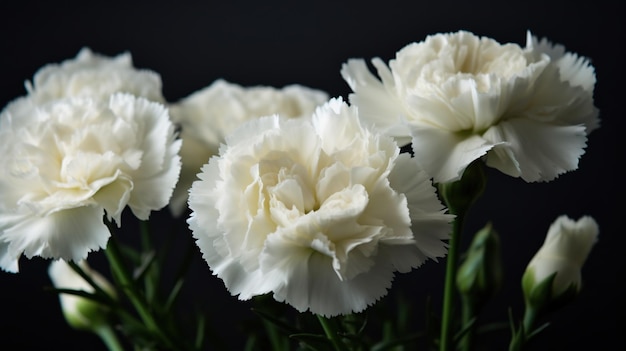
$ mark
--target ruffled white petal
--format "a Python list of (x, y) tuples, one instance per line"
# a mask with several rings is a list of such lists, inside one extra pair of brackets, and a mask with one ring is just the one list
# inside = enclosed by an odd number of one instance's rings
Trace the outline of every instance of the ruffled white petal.
[(218, 153), (218, 146), (214, 147), (200, 142), (195, 138), (187, 136), (185, 130), (180, 132), (180, 137), (183, 142), (179, 152), (182, 164), (179, 179), (173, 191), (169, 206), (170, 211), (174, 217), (180, 217), (187, 208), (188, 194), (192, 184), (198, 179), (196, 174), (200, 173), (202, 166), (207, 163), (212, 156)]
[(136, 122), (136, 132), (139, 137), (137, 148), (141, 151), (141, 166), (129, 172), (133, 180), (134, 188), (128, 203), (134, 214), (140, 219), (144, 220), (148, 219), (150, 212), (164, 207), (168, 204), (180, 173), (181, 163), (179, 153), (182, 141), (176, 138), (173, 125), (164, 106), (141, 98), (137, 98), (131, 95), (118, 93), (111, 96), (110, 103), (110, 109), (120, 118)]
[(567, 81), (574, 86), (579, 86), (592, 94), (596, 83), (595, 70), (591, 64), (589, 59), (578, 55), (575, 53), (567, 52), (564, 46), (559, 44), (554, 44), (546, 38), (539, 39), (528, 31), (527, 36), (526, 50), (547, 54), (556, 65), (560, 73), (561, 79)]
[(584, 153), (587, 139), (584, 126), (556, 126), (525, 119), (513, 119), (489, 130), (484, 136), (494, 144), (506, 139), (506, 144), (502, 144), (496, 147), (507, 149), (511, 152), (500, 152), (494, 157), (489, 153), (486, 161), (487, 165), (498, 169), (508, 175), (511, 170), (511, 164), (518, 164), (518, 171), (509, 175), (522, 177), (526, 182), (551, 181), (563, 173), (577, 169), (579, 160)]
[(496, 145), (502, 141), (491, 142), (488, 140), (475, 135), (466, 135), (438, 129), (415, 128), (411, 130), (413, 135), (412, 144), (412, 148), (417, 161), (423, 169), (427, 170), (437, 182), (449, 182), (458, 180), (462, 176), (463, 172), (468, 165), (475, 160), (483, 156)]
[(160, 75), (153, 71), (136, 69), (133, 65), (130, 53), (126, 52), (114, 57), (109, 57), (95, 53), (88, 48), (82, 48), (75, 58), (66, 60), (60, 63), (51, 63), (38, 70), (34, 76), (32, 83), (27, 82), (27, 88), (31, 97), (41, 103), (69, 97), (94, 99), (100, 103), (107, 104), (110, 96), (118, 92), (128, 93), (137, 96), (144, 97), (152, 101), (161, 102), (166, 101), (162, 95), (162, 84)]
[(333, 269), (331, 258), (315, 251), (309, 250), (279, 235), (271, 235), (267, 241), (267, 246), (260, 258), (264, 268), (268, 271), (267, 275), (272, 276), (278, 272), (282, 273), (282, 279), (274, 278), (276, 282), (282, 281), (280, 285), (274, 288), (274, 298), (278, 301), (284, 301), (301, 312), (309, 310), (313, 313), (329, 317), (336, 315), (362, 311), (386, 294), (391, 285), (393, 277), (393, 272), (386, 262), (378, 262), (372, 265), (368, 273), (357, 276), (352, 279), (341, 281)]
[[(362, 119), (374, 125), (386, 134), (395, 138), (399, 145), (407, 145), (410, 141), (407, 129), (402, 123), (407, 113), (402, 107), (401, 101), (393, 94), (393, 89), (382, 84), (369, 70), (364, 60), (360, 59), (351, 59), (344, 63), (341, 70), (341, 75), (355, 93), (349, 95), (350, 103), (355, 106), (359, 106), (359, 113)], [(379, 70), (379, 74), (384, 75), (388, 68), (377, 65)]]
[(215, 196), (215, 187), (220, 181), (219, 171), (217, 162), (210, 162), (203, 167), (199, 177), (190, 190), (189, 206), (194, 210), (187, 221), (198, 246), (209, 266), (215, 275), (222, 279), (232, 295), (239, 295), (239, 299), (246, 300), (254, 296), (264, 294), (271, 291), (271, 282), (263, 277), (260, 270), (245, 270), (234, 254), (229, 250), (222, 227), (218, 224), (220, 220), (220, 212), (216, 209), (214, 201), (218, 200)]
[(400, 272), (405, 272), (422, 264), (428, 259), (434, 260), (445, 256), (447, 252), (447, 245), (442, 241), (450, 239), (449, 225), (454, 219), (453, 215), (446, 213), (447, 210), (436, 194), (436, 190), (429, 175), (418, 165), (415, 158), (411, 158), (408, 154), (402, 153), (397, 160), (396, 167), (390, 172), (389, 179), (391, 187), (406, 196), (410, 219), (417, 253), (413, 261), (399, 256), (391, 255), (390, 257)]
[(3, 230), (0, 236), (0, 241), (6, 249), (0, 250), (2, 268), (8, 271), (17, 272), (17, 265), (22, 253), (29, 258), (36, 256), (47, 258), (59, 258), (69, 261), (76, 261), (86, 258), (88, 253), (105, 247), (111, 233), (102, 221), (93, 221), (97, 218), (101, 219), (104, 213), (102, 208), (95, 206), (86, 206), (56, 212), (44, 217), (24, 217), (9, 228)]

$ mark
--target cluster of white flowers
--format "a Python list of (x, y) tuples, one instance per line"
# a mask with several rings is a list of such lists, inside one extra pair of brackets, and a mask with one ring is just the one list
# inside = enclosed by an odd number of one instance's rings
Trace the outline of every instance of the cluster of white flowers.
[[(8, 104), (0, 115), (0, 157), (4, 167), (0, 172), (0, 268), (15, 272), (21, 255), (79, 261), (90, 251), (105, 247), (110, 234), (102, 219), (104, 214), (119, 225), (121, 212), (127, 205), (140, 220), (168, 205), (176, 217), (190, 206), (189, 227), (213, 273), (223, 280), (230, 292), (242, 299), (268, 293), (300, 310), (327, 316), (361, 311), (386, 294), (396, 272), (407, 272), (430, 259), (445, 257), (453, 217), (439, 200), (433, 183), (457, 181), (471, 162), (482, 158), (487, 165), (529, 182), (550, 181), (562, 173), (576, 169), (589, 133), (599, 125), (598, 112), (593, 103), (594, 71), (588, 60), (528, 35), (526, 48), (463, 32), (434, 35), (402, 48), (388, 66), (378, 58), (372, 60), (380, 79), (371, 74), (363, 59), (350, 59), (339, 72), (353, 90), (348, 103), (340, 98), (329, 99), (327, 93), (294, 84), (280, 89), (260, 86), (245, 88), (221, 79), (175, 103), (167, 103), (161, 92), (161, 78), (154, 72), (134, 68), (129, 53), (110, 58), (83, 49), (75, 59), (42, 68), (27, 86), (28, 94)], [(399, 148), (412, 143), (413, 157)], [(173, 128), (179, 126), (180, 139)]]

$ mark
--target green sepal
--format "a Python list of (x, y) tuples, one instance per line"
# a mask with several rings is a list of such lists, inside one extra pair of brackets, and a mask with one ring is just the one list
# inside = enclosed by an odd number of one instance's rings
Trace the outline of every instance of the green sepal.
[(547, 277), (542, 282), (536, 282), (535, 277), (534, 270), (530, 268), (527, 269), (522, 278), (522, 285), (527, 308), (531, 308), (537, 311), (544, 311), (553, 298), (552, 295), (553, 283), (557, 273), (556, 272)]
[(437, 184), (439, 194), (449, 209), (452, 214), (466, 213), (473, 204), (483, 193), (486, 187), (486, 176), (483, 169), (483, 161), (477, 160), (468, 165), (462, 176), (459, 180), (453, 182), (441, 183)]

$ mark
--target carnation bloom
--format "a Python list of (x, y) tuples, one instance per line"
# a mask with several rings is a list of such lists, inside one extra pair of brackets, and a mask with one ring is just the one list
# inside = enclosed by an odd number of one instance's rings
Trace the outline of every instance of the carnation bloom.
[(328, 100), (328, 95), (324, 92), (299, 85), (289, 85), (279, 89), (267, 86), (244, 87), (219, 79), (208, 86), (175, 103), (170, 105), (172, 118), (176, 124), (180, 125), (183, 144), (180, 153), (183, 165), (180, 180), (175, 189), (170, 205), (170, 209), (174, 215), (179, 216), (186, 208), (189, 189), (203, 165), (208, 162), (209, 158), (218, 152), (219, 145), (223, 142), (226, 135), (245, 122), (255, 118), (277, 114), (286, 117), (295, 118), (312, 114), (315, 108)]
[(556, 298), (570, 288), (579, 291), (581, 286), (581, 269), (598, 237), (599, 227), (595, 220), (589, 216), (584, 216), (576, 221), (564, 215), (557, 218), (550, 227), (543, 244), (527, 266), (523, 279), (524, 291), (527, 298), (533, 295), (533, 291), (545, 280), (555, 275), (551, 287), (551, 298)]
[(162, 95), (162, 84), (160, 76), (155, 72), (149, 70), (133, 68), (131, 53), (124, 53), (114, 57), (109, 57), (94, 53), (88, 48), (82, 48), (75, 58), (66, 60), (59, 64), (55, 63), (46, 65), (37, 71), (32, 82), (27, 82), (26, 87), (29, 93), (36, 103), (42, 103), (56, 99), (70, 97), (89, 98), (108, 105), (109, 98), (113, 93), (122, 92), (145, 98), (154, 101), (164, 103), (165, 99)]
[(407, 272), (429, 259), (445, 256), (447, 249), (443, 240), (448, 239), (453, 216), (445, 213), (445, 208), (438, 199), (430, 179), (407, 153), (403, 153), (392, 139), (364, 128), (358, 120), (357, 110), (339, 99), (332, 99), (315, 111), (312, 118), (291, 119), (269, 116), (248, 122), (228, 136), (218, 155), (210, 158), (190, 190), (189, 205), (192, 211), (188, 222), (206, 261), (215, 275), (221, 278), (231, 293), (243, 300), (272, 291), (275, 299), (290, 304), (298, 310), (328, 316), (361, 311), (387, 293), (395, 272)]
[(177, 153), (181, 142), (175, 139), (174, 128), (163, 105), (127, 94), (119, 93), (111, 95), (107, 106), (89, 98), (68, 98), (37, 105), (30, 97), (19, 98), (7, 106), (0, 115), (0, 197), (0, 268), (17, 273), (20, 255), (79, 261), (85, 258), (90, 251), (105, 247), (111, 233), (103, 221), (104, 214), (119, 225), (122, 211), (127, 205), (138, 219), (147, 220), (151, 211), (167, 205), (180, 171), (180, 159)]
[(400, 50), (387, 66), (379, 57), (372, 60), (380, 80), (369, 71), (364, 60), (352, 59), (343, 65), (341, 73), (353, 91), (349, 101), (358, 107), (362, 118), (377, 125), (383, 132), (394, 137), (403, 145), (411, 142), (415, 156), (438, 183), (458, 180), (467, 166), (473, 161), (482, 157), (488, 166), (493, 167), (510, 176), (519, 177), (528, 182), (552, 180), (562, 173), (576, 169), (586, 146), (587, 134), (599, 126), (598, 111), (593, 104), (593, 91), (595, 83), (594, 69), (587, 59), (565, 51), (562, 46), (554, 46), (545, 40), (538, 42), (529, 32), (525, 49), (515, 44), (501, 44), (490, 38), (476, 36), (469, 32), (462, 31), (454, 33), (433, 35), (418, 43), (411, 43)]

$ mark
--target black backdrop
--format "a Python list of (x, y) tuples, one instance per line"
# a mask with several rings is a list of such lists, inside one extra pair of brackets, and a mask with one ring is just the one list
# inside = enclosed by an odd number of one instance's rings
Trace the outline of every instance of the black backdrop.
[[(490, 171), (487, 192), (471, 213), (467, 229), (474, 232), (490, 219), (501, 234), (507, 278), (502, 292), (488, 309), (494, 319), (507, 320), (506, 309), (510, 305), (520, 313), (519, 277), (528, 261), (542, 242), (549, 224), (561, 213), (575, 218), (589, 213), (600, 223), (600, 238), (583, 270), (584, 288), (578, 299), (552, 318), (553, 325), (544, 333), (542, 350), (573, 350), (589, 344), (592, 350), (624, 349), (625, 278), (623, 213), (624, 185), (621, 170), (624, 159), (623, 138), (624, 62), (624, 2), (598, 0), (575, 3), (566, 1), (528, 1), (520, 2), (492, 1), (388, 1), (381, 2), (257, 2), (217, 1), (141, 2), (4, 1), (0, 5), (0, 74), (1, 78), (0, 103), (4, 104), (25, 93), (23, 84), (42, 65), (74, 57), (83, 45), (108, 56), (130, 50), (136, 67), (152, 69), (162, 75), (166, 99), (174, 101), (221, 78), (246, 86), (259, 84), (277, 86), (298, 83), (327, 91), (330, 95), (347, 97), (349, 90), (339, 73), (342, 62), (354, 57), (391, 59), (398, 49), (429, 34), (465, 29), (500, 41), (524, 44), (527, 30), (565, 46), (569, 50), (591, 58), (597, 74), (595, 101), (601, 112), (602, 126), (590, 136), (587, 151), (580, 161), (580, 168), (546, 184), (529, 184)], [(89, 334), (71, 330), (62, 319), (56, 297), (42, 290), (49, 282), (46, 271), (48, 262), (38, 259), (22, 261), (20, 274), (0, 273), (0, 350), (35, 350), (48, 347), (69, 350), (104, 350), (99, 340)], [(200, 260), (193, 268), (192, 295), (214, 309), (210, 319), (225, 334), (236, 330), (235, 324), (242, 318), (249, 318), (248, 305), (231, 297)], [(431, 262), (409, 274), (399, 276), (391, 292), (402, 289), (419, 302), (427, 295), (438, 296), (441, 290), (444, 263)], [(102, 261), (102, 253), (95, 253), (92, 259)]]

